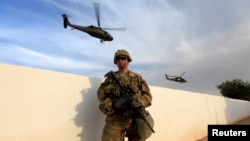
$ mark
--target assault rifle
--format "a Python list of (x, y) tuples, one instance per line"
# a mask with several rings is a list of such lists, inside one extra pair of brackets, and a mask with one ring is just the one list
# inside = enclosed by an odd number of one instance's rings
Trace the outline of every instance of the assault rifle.
[[(114, 81), (115, 79), (116, 83), (120, 86), (120, 97), (114, 105), (115, 110), (116, 109), (118, 109), (125, 103), (129, 103), (129, 104), (131, 103), (133, 98), (131, 97), (135, 94), (134, 90), (128, 85), (124, 86), (123, 87), (117, 77), (115, 75), (113, 71), (112, 70), (104, 76), (111, 77)], [(143, 107), (139, 107), (134, 109), (134, 112), (139, 115), (139, 117), (143, 119), (152, 132), (155, 133), (154, 129), (151, 126), (145, 117), (150, 113), (146, 112), (144, 108)]]

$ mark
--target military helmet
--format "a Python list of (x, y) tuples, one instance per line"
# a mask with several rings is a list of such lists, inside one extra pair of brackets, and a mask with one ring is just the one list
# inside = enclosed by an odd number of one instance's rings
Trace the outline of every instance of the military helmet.
[(132, 60), (132, 59), (128, 51), (124, 49), (119, 49), (121, 50), (117, 50), (115, 53), (114, 58), (114, 64), (116, 64), (116, 57), (119, 56), (127, 56), (128, 61), (131, 62)]

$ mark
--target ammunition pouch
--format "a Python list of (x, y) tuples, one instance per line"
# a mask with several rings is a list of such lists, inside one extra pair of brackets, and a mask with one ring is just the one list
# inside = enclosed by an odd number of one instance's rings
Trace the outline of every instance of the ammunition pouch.
[[(147, 110), (143, 110), (143, 116), (145, 117), (141, 117), (140, 115), (135, 118), (135, 120), (137, 128), (137, 132), (139, 136), (143, 139), (145, 139), (149, 138), (152, 134), (152, 129), (149, 128), (151, 127), (153, 128), (154, 126), (154, 121), (151, 115)], [(150, 127), (149, 127), (145, 121), (145, 120), (147, 121), (150, 126)]]

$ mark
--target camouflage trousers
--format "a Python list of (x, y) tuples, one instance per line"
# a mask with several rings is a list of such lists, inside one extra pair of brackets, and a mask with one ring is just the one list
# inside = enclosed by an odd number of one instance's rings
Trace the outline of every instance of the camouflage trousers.
[(104, 128), (103, 127), (102, 141), (124, 141), (126, 136), (127, 138), (128, 136), (128, 141), (146, 141), (145, 139), (141, 139), (137, 134), (135, 122), (132, 118), (127, 119), (121, 118), (117, 118), (115, 119), (110, 121), (106, 121)]

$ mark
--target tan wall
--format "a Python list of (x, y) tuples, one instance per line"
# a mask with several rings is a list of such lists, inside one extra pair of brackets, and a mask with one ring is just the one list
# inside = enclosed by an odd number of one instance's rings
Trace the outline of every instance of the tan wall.
[[(3, 141), (90, 141), (96, 141), (100, 140), (103, 124), (104, 126), (104, 116), (97, 107), (96, 91), (103, 78), (90, 78), (81, 76), (44, 70), (4, 64), (0, 64), (0, 109), (1, 113), (0, 118), (0, 140)], [(176, 141), (192, 141), (207, 135), (207, 124), (223, 124), (232, 123), (250, 115), (250, 102), (228, 99), (223, 97), (164, 88), (150, 86), (153, 97), (153, 104), (149, 109), (155, 120), (155, 128), (156, 133), (151, 136), (147, 141), (157, 141), (161, 140)]]

